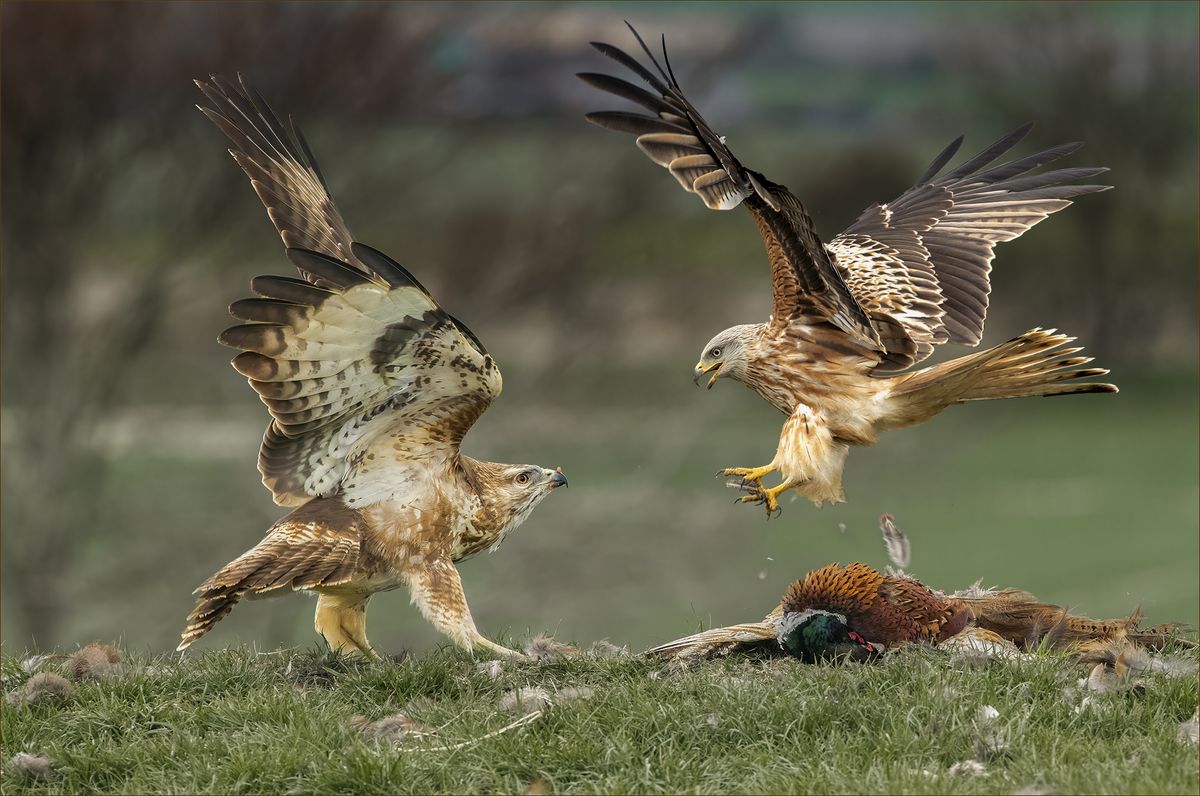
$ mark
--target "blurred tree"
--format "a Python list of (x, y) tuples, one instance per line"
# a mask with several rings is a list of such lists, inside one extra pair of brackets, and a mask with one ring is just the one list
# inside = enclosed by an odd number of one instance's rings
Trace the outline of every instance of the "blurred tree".
[[(1112, 171), (1104, 177), (1116, 190), (1078, 203), (1069, 212), (1076, 224), (1051, 224), (1057, 237), (1045, 240), (1051, 256), (1017, 274), (1032, 305), (1057, 304), (1063, 296), (1078, 295), (1076, 305), (1065, 309), (1082, 324), (1071, 332), (1085, 338), (1092, 350), (1149, 367), (1146, 357), (1164, 349), (1173, 356), (1195, 351), (1198, 189), (1196, 143), (1200, 132), (1196, 110), (1198, 53), (1193, 20), (1193, 36), (1162, 35), (1169, 27), (1152, 6), (1145, 16), (1126, 15), (1123, 24), (1105, 14), (1124, 14), (1120, 8), (1100, 9), (1084, 4), (1037, 4), (1005, 17), (974, 21), (947, 51), (950, 67), (968, 76), (984, 114), (1006, 124), (1031, 118), (1038, 123), (1034, 133), (1040, 144), (1085, 139), (1087, 146), (1072, 162), (1107, 165)], [(1190, 327), (1189, 340), (1166, 339)], [(1038, 295), (1044, 283), (1056, 300)]]

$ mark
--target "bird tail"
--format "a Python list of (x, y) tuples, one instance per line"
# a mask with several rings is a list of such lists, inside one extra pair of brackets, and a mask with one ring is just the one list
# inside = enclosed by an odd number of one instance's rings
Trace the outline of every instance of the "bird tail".
[(660, 645), (647, 651), (647, 655), (658, 655), (668, 658), (708, 658), (726, 655), (736, 651), (743, 652), (758, 646), (777, 645), (777, 636), (771, 623), (765, 622), (742, 624), (711, 629)]
[(1139, 646), (1161, 648), (1171, 641), (1187, 647), (1194, 647), (1195, 643), (1177, 636), (1183, 626), (1178, 624), (1164, 624), (1145, 629), (1139, 628), (1141, 610), (1137, 609), (1125, 618), (1098, 620), (1071, 614), (1064, 607), (1040, 602), (1032, 595), (1019, 589), (983, 590), (975, 588), (954, 595), (972, 614), (973, 624), (992, 632), (1024, 649), (1045, 645), (1053, 649), (1072, 649), (1081, 653), (1125, 642)]
[(1082, 367), (1091, 361), (1091, 357), (1077, 356), (1083, 347), (1061, 348), (1076, 339), (1050, 330), (1035, 328), (995, 347), (898, 377), (890, 395), (892, 406), (889, 425), (893, 427), (909, 425), (926, 421), (949, 405), (970, 401), (1036, 396), (1048, 396), (1078, 393), (1114, 393), (1119, 390), (1112, 384), (1077, 380), (1097, 377), (1109, 373), (1107, 369)]
[(227, 592), (223, 593), (206, 593), (201, 596), (192, 612), (188, 616), (187, 624), (181, 635), (181, 641), (175, 651), (183, 651), (195, 641), (211, 630), (214, 625), (230, 612), (243, 595), (239, 592)]

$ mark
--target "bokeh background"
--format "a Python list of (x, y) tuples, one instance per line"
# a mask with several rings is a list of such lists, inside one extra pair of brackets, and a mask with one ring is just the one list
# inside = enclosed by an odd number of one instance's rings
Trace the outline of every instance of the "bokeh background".
[[(193, 76), (243, 71), (279, 110), (298, 117), (356, 237), (396, 256), (484, 339), (505, 369), (506, 392), (467, 439), (466, 452), (486, 459), (562, 465), (571, 479), (498, 551), (462, 565), (473, 612), (487, 635), (547, 631), (584, 642), (603, 637), (638, 648), (711, 624), (757, 619), (795, 576), (833, 560), (887, 564), (876, 518), (891, 511), (913, 544), (912, 571), (935, 586), (1014, 585), (1093, 615), (1122, 615), (1141, 603), (1151, 621), (1198, 620), (1197, 297), (1197, 4), (890, 4), (68, 4), (6, 2), (2, 14), (3, 229), (2, 640), (6, 652), (110, 638), (155, 651), (173, 648), (197, 582), (252, 544), (281, 512), (260, 484), (254, 460), (267, 415), (214, 340), (254, 274), (290, 271), (277, 238), (219, 134), (194, 108)], [(753, 225), (744, 213), (711, 214), (621, 137), (585, 124), (582, 112), (620, 106), (574, 79), (575, 71), (611, 69), (588, 40), (631, 45), (623, 17), (652, 38), (665, 31), (681, 84), (744, 161), (793, 188), (829, 238), (872, 202), (896, 197), (952, 137), (965, 132), (969, 154), (1028, 119), (1039, 124), (1019, 152), (1075, 139), (1088, 142), (1069, 165), (1109, 165), (1116, 190), (1089, 197), (998, 251), (986, 344), (1037, 325), (1076, 333), (1122, 387), (1119, 395), (967, 405), (849, 456), (846, 505), (820, 510), (797, 500), (769, 524), (712, 476), (720, 466), (758, 464), (771, 458), (781, 418), (750, 392), (729, 382), (706, 394), (690, 384), (690, 368), (706, 339), (727, 325), (763, 319), (770, 309), (767, 269)], [(312, 644), (311, 601), (301, 597), (243, 604), (198, 646)], [(442, 642), (398, 592), (372, 601), (371, 638), (383, 651), (422, 650)]]

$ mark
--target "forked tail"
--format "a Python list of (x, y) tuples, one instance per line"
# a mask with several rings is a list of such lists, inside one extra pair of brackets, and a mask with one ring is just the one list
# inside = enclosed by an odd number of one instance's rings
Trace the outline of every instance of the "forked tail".
[(995, 347), (898, 377), (896, 386), (891, 391), (893, 425), (901, 426), (925, 421), (949, 405), (968, 401), (1078, 393), (1114, 393), (1118, 391), (1113, 384), (1075, 380), (1107, 375), (1108, 369), (1082, 367), (1091, 361), (1091, 357), (1077, 356), (1083, 347), (1062, 347), (1076, 339), (1053, 331), (1035, 328)]

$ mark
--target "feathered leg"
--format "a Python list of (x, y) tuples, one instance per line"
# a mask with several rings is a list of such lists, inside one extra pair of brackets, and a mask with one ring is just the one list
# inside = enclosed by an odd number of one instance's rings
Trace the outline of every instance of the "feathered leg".
[(478, 632), (471, 616), (462, 587), (461, 579), (453, 562), (445, 558), (438, 558), (407, 573), (405, 577), (413, 603), (417, 605), (423, 616), (441, 632), (469, 651), (482, 649), (502, 657), (523, 659), (525, 655), (488, 640)]
[(764, 505), (769, 514), (779, 511), (778, 496), (794, 487), (819, 507), (826, 501), (835, 503), (843, 501), (842, 470), (848, 446), (834, 441), (831, 431), (819, 414), (809, 406), (800, 403), (784, 423), (775, 457), (769, 467), (771, 471), (778, 470), (783, 480), (778, 486), (767, 488), (759, 481), (755, 483), (743, 482), (742, 486), (749, 494), (741, 498), (741, 502), (756, 502)]

